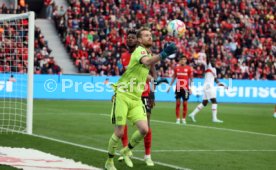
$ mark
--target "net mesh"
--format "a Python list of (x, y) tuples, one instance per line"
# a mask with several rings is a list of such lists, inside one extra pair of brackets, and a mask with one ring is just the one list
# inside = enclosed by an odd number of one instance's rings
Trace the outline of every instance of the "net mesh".
[(24, 18), (15, 18), (11, 17), (7, 19), (7, 17), (0, 18), (0, 79), (0, 133), (17, 132), (26, 132), (26, 123), (27, 101), (27, 77), (28, 55), (28, 17)]

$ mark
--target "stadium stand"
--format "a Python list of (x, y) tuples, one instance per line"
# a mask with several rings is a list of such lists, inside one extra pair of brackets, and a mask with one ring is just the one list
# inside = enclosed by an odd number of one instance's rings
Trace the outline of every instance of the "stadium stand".
[[(70, 0), (70, 6), (65, 13), (63, 9), (56, 7), (54, 11), (54, 18), (57, 28), (66, 47), (80, 72), (90, 73), (97, 75), (117, 75), (122, 73), (122, 67), (120, 61), (120, 56), (125, 50), (124, 44), (126, 39), (126, 30), (129, 28), (138, 28), (143, 25), (148, 26), (152, 29), (154, 38), (154, 52), (158, 53), (161, 49), (165, 41), (171, 40), (176, 41), (179, 48), (178, 56), (183, 55), (187, 56), (190, 63), (194, 68), (194, 77), (202, 77), (203, 73), (202, 59), (204, 55), (208, 55), (217, 59), (216, 65), (218, 70), (218, 78), (224, 78), (247, 79), (264, 79), (275, 80), (276, 63), (275, 58), (276, 49), (275, 44), (275, 19), (273, 13), (273, 2), (261, 0), (257, 2), (245, 1), (177, 1), (173, 2), (168, 0), (160, 1), (154, 1), (150, 4), (145, 4), (144, 1), (127, 1), (123, 0), (119, 2), (111, 0), (107, 1), (98, 1)], [(167, 35), (166, 28), (167, 20), (178, 19), (185, 21), (187, 28), (186, 36), (180, 39), (176, 39)], [(159, 75), (163, 77), (169, 77), (176, 63), (176, 60), (166, 60), (158, 65)]]
[[(53, 17), (60, 36), (80, 73), (89, 73), (93, 75), (120, 75), (124, 71), (120, 61), (121, 54), (125, 51), (126, 31), (129, 28), (138, 28), (142, 26), (148, 26), (153, 30), (154, 42), (154, 46), (153, 50), (156, 54), (160, 51), (165, 41), (175, 41), (179, 48), (178, 56), (183, 55), (187, 56), (189, 62), (194, 68), (194, 77), (203, 77), (203, 67), (202, 62), (205, 55), (217, 58), (216, 64), (219, 78), (252, 79), (263, 79), (276, 80), (276, 63), (275, 55), (276, 51), (275, 40), (275, 17), (273, 14), (273, 2), (263, 0), (254, 2), (241, 0), (239, 1), (210, 1), (206, 0), (200, 1), (193, 0), (187, 1), (181, 1), (177, 0), (173, 2), (169, 0), (159, 1), (145, 1), (138, 3), (140, 1), (119, 1), (109, 0), (105, 1), (69, 0), (69, 6), (67, 10), (62, 7), (54, 6)], [(60, 67), (56, 65), (52, 57), (49, 56), (50, 51), (45, 40), (43, 39), (43, 35), (39, 34), (39, 28), (36, 28), (36, 51), (35, 64), (37, 70), (36, 73), (60, 73)], [(167, 35), (166, 27), (167, 21), (173, 19), (179, 19), (185, 21), (187, 28), (187, 33), (180, 39), (176, 39)], [(177, 56), (176, 59), (167, 60), (158, 64), (157, 68), (160, 76), (165, 77), (172, 75), (174, 66), (177, 64)], [(18, 13), (28, 11), (28, 4), (24, 4), (17, 9), (9, 9), (3, 4), (0, 9), (0, 13)], [(45, 46), (37, 45), (37, 43), (41, 43)]]
[[(18, 38), (22, 40), (15, 40), (18, 42), (24, 42), (22, 43), (16, 43), (12, 36), (5, 36), (5, 40), (1, 35), (1, 42), (5, 43), (8, 42), (6, 38), (10, 38), (9, 40), (14, 44), (11, 46), (16, 48), (2, 48), (0, 54), (0, 72), (16, 72), (27, 73), (27, 64), (19, 60), (27, 60), (28, 56), (27, 55), (27, 36), (26, 32), (21, 34), (26, 35)], [(51, 49), (49, 49), (47, 42), (44, 37), (39, 28), (40, 27), (35, 27), (35, 45), (34, 50), (35, 48), (34, 65), (35, 66), (34, 73), (37, 74), (61, 74), (62, 72), (61, 68), (56, 63), (53, 56), (51, 56)], [(19, 6), (16, 8), (18, 9), (8, 8), (4, 2), (0, 8), (0, 14), (14, 14), (23, 13), (28, 11), (28, 4), (20, 0)], [(14, 27), (13, 25), (4, 25), (1, 29), (0, 34), (9, 34), (9, 32), (15, 34)], [(28, 24), (28, 20), (23, 20), (21, 24), (23, 28), (23, 30), (27, 29)], [(4, 53), (8, 53), (12, 55), (9, 56), (5, 56)], [(5, 47), (8, 47), (8, 44), (5, 44)], [(22, 57), (20, 56), (22, 53)]]

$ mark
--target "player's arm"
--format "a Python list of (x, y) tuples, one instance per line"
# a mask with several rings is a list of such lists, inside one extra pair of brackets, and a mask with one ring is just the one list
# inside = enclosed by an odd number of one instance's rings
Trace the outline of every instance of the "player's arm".
[(150, 76), (151, 78), (150, 77), (150, 82), (149, 87), (150, 85), (149, 100), (149, 104), (150, 108), (153, 108), (155, 105), (155, 93), (154, 95), (156, 85), (155, 84), (155, 79), (151, 76), (149, 75), (148, 78)]
[(150, 70), (151, 76), (150, 83), (151, 81), (151, 91), (154, 92), (155, 90), (155, 88), (157, 84), (156, 82), (157, 78), (157, 72), (155, 66), (156, 65), (152, 65)]
[(189, 93), (192, 94), (192, 90), (193, 78), (193, 71), (192, 67), (190, 67), (189, 80)]
[(147, 76), (147, 81), (150, 81), (150, 83), (153, 79), (154, 78), (150, 75)]
[(220, 82), (217, 78), (215, 78), (215, 82), (216, 82), (218, 86), (224, 86), (225, 89), (228, 89), (228, 87), (224, 84)]
[(154, 91), (150, 91), (149, 96), (149, 102), (150, 108), (153, 108), (155, 105), (155, 96)]
[(149, 104), (152, 109), (155, 105), (155, 93), (154, 95), (156, 84), (157, 76), (157, 72), (155, 66), (155, 65), (154, 63), (151, 67), (150, 73), (151, 71), (151, 76), (150, 76), (151, 78), (150, 83), (151, 81), (150, 86), (149, 100)]
[(156, 63), (161, 60), (161, 59), (160, 55), (154, 55), (151, 57), (146, 56), (142, 58), (141, 58), (140, 62), (145, 65), (148, 66), (150, 66)]
[(154, 63), (152, 66), (151, 64), (151, 67), (150, 71), (152, 76), (154, 80), (157, 80), (157, 76), (158, 78), (156, 68)]
[(206, 57), (206, 62), (207, 66), (208, 66), (210, 62), (210, 58), (207, 54)]
[(154, 85), (153, 81), (154, 83), (154, 78), (150, 75), (148, 75), (147, 78), (147, 82), (150, 82), (150, 87), (149, 85), (150, 91), (154, 91), (155, 89), (154, 90)]
[(177, 49), (175, 44), (173, 43), (168, 43), (170, 44), (166, 45), (161, 53), (157, 55), (158, 54), (155, 54), (151, 57), (146, 56), (148, 55), (143, 56), (140, 60), (140, 64), (141, 63), (145, 65), (150, 66), (158, 62), (158, 61), (166, 59), (168, 56), (175, 53)]
[(167, 94), (170, 90), (170, 89), (176, 78), (176, 72), (173, 73), (175, 74), (173, 74), (171, 82), (167, 91)]

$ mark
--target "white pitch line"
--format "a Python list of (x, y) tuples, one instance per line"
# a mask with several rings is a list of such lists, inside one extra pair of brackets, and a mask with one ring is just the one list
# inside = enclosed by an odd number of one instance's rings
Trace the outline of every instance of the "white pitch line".
[[(242, 133), (246, 133), (248, 134), (259, 135), (272, 137), (276, 137), (276, 135), (272, 134), (269, 134), (257, 132), (247, 131), (233, 129), (225, 128), (221, 128), (208, 126), (200, 125), (188, 124), (185, 126), (198, 127), (198, 128), (211, 129), (225, 131), (235, 132)], [(178, 124), (171, 122), (164, 121), (158, 120), (151, 120), (151, 122), (154, 122), (166, 124), (171, 124), (179, 126)]]
[[(49, 140), (57, 142), (66, 144), (78, 147), (101, 152), (107, 153), (108, 151), (106, 150), (94, 147), (92, 147), (84, 145), (71, 142), (62, 140), (49, 137), (41, 135), (32, 134), (31, 136), (33, 136)], [(154, 163), (162, 166), (171, 168), (181, 170), (192, 170), (190, 169), (181, 167), (169, 164), (156, 161), (154, 161)], [(137, 160), (144, 161), (144, 159), (137, 157), (132, 157), (132, 158)]]
[[(256, 132), (240, 130), (225, 128), (221, 128), (208, 126), (200, 125), (190, 124), (188, 124), (185, 126), (198, 127), (198, 128), (211, 129), (225, 131), (235, 132), (242, 133), (246, 133), (248, 134), (259, 135), (272, 137), (276, 137), (276, 135), (275, 134), (271, 134)], [(178, 126), (180, 125), (175, 123), (176, 122), (171, 122), (159, 120), (154, 120), (152, 119), (149, 121), (153, 122), (166, 124), (170, 124)], [(97, 114), (103, 116), (108, 116), (109, 118), (109, 115), (107, 114)]]
[[(175, 152), (276, 152), (276, 150), (230, 150), (226, 149), (218, 150), (198, 150), (189, 149), (185, 150), (153, 150), (150, 152), (159, 153), (163, 153), (170, 152), (168, 153)], [(144, 150), (136, 150), (133, 152), (144, 152)]]

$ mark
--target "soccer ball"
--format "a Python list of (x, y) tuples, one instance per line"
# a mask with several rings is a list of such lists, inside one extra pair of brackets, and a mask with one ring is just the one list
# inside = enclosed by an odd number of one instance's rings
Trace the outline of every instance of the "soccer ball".
[(168, 23), (167, 28), (168, 34), (175, 37), (181, 37), (185, 34), (186, 30), (186, 28), (185, 23), (180, 20), (176, 20), (178, 19), (174, 20), (173, 20)]

